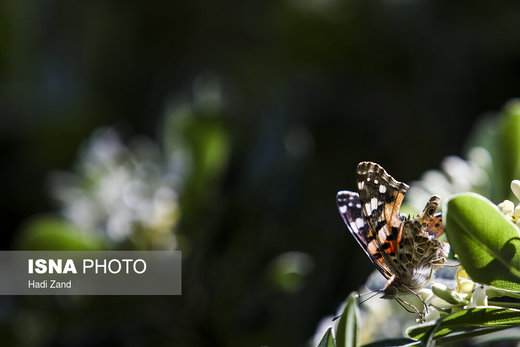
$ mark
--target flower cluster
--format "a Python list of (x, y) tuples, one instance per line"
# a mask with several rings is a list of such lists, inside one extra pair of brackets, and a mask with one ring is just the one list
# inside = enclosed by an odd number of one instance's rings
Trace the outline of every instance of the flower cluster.
[[(498, 205), (499, 209), (503, 212), (507, 219), (511, 220), (514, 223), (520, 228), (520, 204), (515, 205), (512, 201), (508, 200), (504, 200), (503, 202)], [(513, 180), (511, 184), (511, 189), (517, 199), (520, 200), (520, 180)]]
[(425, 301), (430, 304), (426, 320), (428, 321), (435, 320), (450, 313), (463, 309), (473, 308), (488, 305), (487, 287), (473, 282), (464, 269), (460, 265), (455, 276), (455, 278), (457, 284), (455, 289), (452, 289), (448, 286), (440, 282), (432, 284), (431, 289), (423, 289), (420, 294), (426, 296)]
[(116, 131), (110, 128), (104, 128), (96, 131), (87, 142), (80, 155), (76, 172), (55, 172), (51, 178), (51, 189), (53, 195), (62, 207), (62, 213), (66, 218), (79, 227), (94, 232), (108, 240), (112, 244), (118, 244), (129, 240), (137, 248), (148, 248), (155, 245), (165, 248), (176, 248), (176, 239), (172, 231), (179, 217), (178, 195), (174, 188), (178, 180), (163, 162), (162, 154), (158, 147), (152, 140), (144, 138), (135, 138), (131, 146), (124, 145)]

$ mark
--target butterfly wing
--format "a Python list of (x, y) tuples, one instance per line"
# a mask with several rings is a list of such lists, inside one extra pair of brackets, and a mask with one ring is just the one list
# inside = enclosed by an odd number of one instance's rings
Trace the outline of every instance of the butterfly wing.
[(442, 218), (442, 214), (440, 213), (436, 213), (438, 214), (435, 214), (426, 227), (425, 230), (428, 234), (432, 235), (438, 238), (443, 234), (444, 234), (444, 228)]
[[(402, 220), (399, 210), (401, 204), (408, 187), (405, 183), (399, 182), (392, 177), (378, 164), (371, 162), (360, 162), (357, 168), (357, 181), (361, 205), (369, 227), (375, 233), (374, 242), (374, 246), (368, 248), (370, 252), (374, 251), (382, 255), (380, 262), (384, 262), (386, 267), (391, 265), (399, 249), (399, 242), (402, 236)], [(391, 269), (396, 267), (390, 266)]]
[[(444, 233), (444, 228), (442, 218), (442, 214), (440, 213), (436, 213), (431, 220), (427, 225), (425, 229), (425, 232), (437, 238), (441, 237)], [(440, 247), (442, 248), (443, 252), (446, 256), (448, 255), (450, 250), (450, 246), (449, 243), (445, 242), (440, 242)]]
[(391, 273), (388, 268), (384, 266), (384, 262), (382, 262), (382, 256), (374, 242), (374, 236), (369, 226), (366, 222), (358, 193), (347, 191), (340, 191), (337, 195), (337, 205), (340, 213), (347, 227), (358, 243), (370, 259), (376, 266), (381, 273), (387, 278), (391, 278)]

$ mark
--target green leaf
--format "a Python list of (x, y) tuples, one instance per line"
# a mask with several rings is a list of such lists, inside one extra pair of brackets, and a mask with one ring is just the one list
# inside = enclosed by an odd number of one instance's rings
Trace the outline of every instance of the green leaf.
[(520, 293), (497, 288), (490, 286), (486, 288), (486, 293), (488, 300), (488, 304), (493, 306), (497, 306), (509, 308), (520, 308)]
[(487, 307), (483, 308), (476, 308), (459, 311), (454, 313), (439, 320), (411, 327), (407, 330), (407, 334), (411, 337), (422, 341), (425, 343), (430, 339), (440, 342), (451, 342), (485, 334), (496, 331), (513, 327), (520, 325), (520, 310), (495, 307)]
[(78, 228), (74, 225), (58, 217), (46, 215), (34, 217), (26, 222), (15, 241), (15, 248), (22, 250), (71, 250), (76, 251), (99, 250), (103, 249), (103, 242), (99, 239), (89, 232)]
[(518, 228), (505, 218), (495, 205), (485, 198), (477, 194), (466, 193), (453, 196), (445, 202), (446, 226), (446, 232), (448, 239), (464, 268), (474, 281), (513, 291), (520, 291), (520, 234)]
[(332, 328), (329, 328), (324, 335), (319, 343), (317, 347), (336, 347), (336, 346), (332, 332)]
[(338, 323), (336, 330), (336, 343), (338, 347), (355, 347), (360, 345), (359, 336), (358, 324), (357, 299), (357, 292), (352, 292), (349, 296), (346, 301), (345, 307)]
[[(504, 171), (505, 175), (504, 180), (508, 189), (510, 182), (514, 179), (520, 178), (520, 104), (519, 100), (511, 100), (506, 106), (504, 110), (504, 116), (501, 123), (501, 131), (502, 149), (503, 153), (507, 153), (507, 160), (503, 160)], [(511, 196), (511, 192), (508, 190), (506, 196)]]
[[(486, 335), (504, 330), (512, 328), (509, 326), (504, 327), (495, 327), (471, 329), (467, 329), (466, 331), (458, 331), (452, 335), (441, 337), (435, 340), (436, 343), (441, 344), (457, 342), (462, 341), (466, 341), (471, 338)], [(434, 346), (433, 342), (430, 346)]]
[(472, 339), (473, 346), (489, 345), (487, 346), (497, 346), (518, 345), (516, 344), (499, 344), (502, 342), (516, 342), (520, 341), (520, 328), (516, 327), (517, 328), (512, 328), (505, 331), (501, 331), (498, 333), (489, 334)]
[(362, 346), (365, 347), (381, 347), (396, 346), (409, 347), (416, 346), (420, 346), (422, 345), (420, 341), (412, 340), (414, 339), (402, 338), (399, 338), (395, 339), (387, 339), (378, 341), (364, 345)]

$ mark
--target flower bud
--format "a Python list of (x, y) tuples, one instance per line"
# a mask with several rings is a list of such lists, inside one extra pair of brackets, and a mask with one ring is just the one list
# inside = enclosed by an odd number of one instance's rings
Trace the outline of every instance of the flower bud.
[(466, 304), (467, 302), (468, 301), (463, 298), (456, 292), (450, 289), (445, 285), (440, 283), (434, 283), (432, 286), (432, 290), (435, 295), (448, 303), (452, 305), (459, 305), (461, 306)]
[(487, 306), (488, 304), (488, 300), (485, 287), (481, 285), (477, 287), (474, 291), (469, 304), (468, 303), (467, 308), (472, 308), (480, 306)]
[(516, 206), (513, 214), (513, 218), (515, 221), (519, 219), (520, 219), (520, 204)]
[(514, 194), (519, 201), (520, 199), (520, 180), (513, 180), (511, 183), (511, 189)]
[(475, 283), (471, 280), (467, 279), (462, 279), (462, 277), (459, 281), (458, 292), (468, 294), (472, 292), (475, 287)]
[(430, 306), (424, 318), (425, 318), (425, 321), (434, 321), (440, 318), (440, 312), (435, 307), (431, 306)]
[(498, 205), (498, 207), (507, 217), (511, 218), (513, 214), (515, 207), (512, 201), (508, 200), (504, 200), (503, 202)]

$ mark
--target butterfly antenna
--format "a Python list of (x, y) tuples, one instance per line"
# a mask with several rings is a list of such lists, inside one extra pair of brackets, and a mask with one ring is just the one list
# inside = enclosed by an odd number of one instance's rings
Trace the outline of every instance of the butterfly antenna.
[[(370, 295), (368, 298), (366, 298), (358, 303), (358, 305), (360, 305), (369, 300), (381, 292), (382, 291), (378, 290), (376, 291), (370, 291), (363, 293), (359, 294), (358, 293), (356, 297), (359, 298), (363, 296)], [(343, 314), (341, 315), (339, 315), (333, 318), (332, 321), (334, 321), (340, 318)], [(369, 294), (373, 294), (371, 295)]]
[[(371, 299), (378, 294), (382, 292), (378, 290), (379, 291), (374, 291), (363, 293), (363, 295), (371, 294), (373, 294), (358, 303), (358, 305), (360, 305), (367, 301)], [(358, 295), (359, 298), (362, 295)]]
[(362, 293), (358, 293), (357, 292), (356, 297), (360, 298), (359, 297), (365, 296), (371, 294), (381, 292), (378, 290), (372, 290)]

